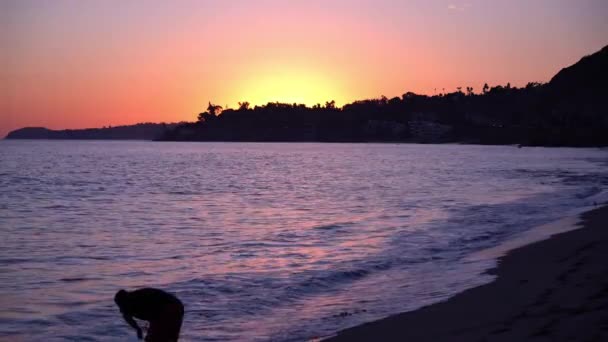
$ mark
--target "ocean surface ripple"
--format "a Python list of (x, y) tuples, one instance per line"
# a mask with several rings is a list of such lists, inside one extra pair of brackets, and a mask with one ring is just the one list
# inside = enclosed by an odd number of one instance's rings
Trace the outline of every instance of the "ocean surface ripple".
[(0, 339), (34, 341), (84, 341), (135, 340), (135, 333), (122, 321), (112, 299), (118, 288), (157, 287), (173, 292), (184, 301), (187, 311), (182, 332), (184, 341), (300, 341), (331, 334), (343, 328), (436, 302), (492, 278), (482, 272), (494, 265), (494, 259), (466, 259), (475, 252), (498, 245), (535, 226), (555, 220), (603, 198), (608, 185), (607, 150), (597, 149), (516, 148), (509, 146), (375, 144), (158, 143), (148, 142), (54, 141), (0, 141), (0, 153)]

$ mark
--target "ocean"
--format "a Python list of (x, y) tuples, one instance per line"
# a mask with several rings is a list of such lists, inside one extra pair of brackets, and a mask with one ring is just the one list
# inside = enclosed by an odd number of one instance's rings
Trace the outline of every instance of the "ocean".
[(28, 141), (0, 140), (0, 340), (23, 341), (136, 341), (135, 333), (122, 319), (112, 297), (119, 288), (159, 287), (175, 294), (185, 303), (186, 314), (182, 331), (183, 341), (302, 341), (327, 336), (344, 328), (446, 299), (459, 291), (491, 281), (492, 276), (483, 272), (495, 265), (494, 258), (469, 258), (483, 250), (500, 246), (531, 229), (605, 201), (608, 184), (608, 149), (534, 148), (507, 146), (383, 144), (256, 143), (171, 143), (116, 141)]

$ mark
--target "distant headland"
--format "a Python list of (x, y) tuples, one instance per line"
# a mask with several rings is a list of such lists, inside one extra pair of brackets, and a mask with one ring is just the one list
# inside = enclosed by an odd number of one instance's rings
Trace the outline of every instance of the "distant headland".
[(532, 82), (521, 88), (513, 87), (509, 84), (491, 87), (486, 84), (480, 93), (469, 87), (452, 92), (429, 96), (408, 92), (401, 97), (361, 100), (339, 107), (332, 101), (310, 107), (302, 104), (272, 103), (252, 108), (248, 102), (242, 102), (237, 109), (225, 108), (209, 103), (206, 111), (199, 114), (196, 122), (173, 124), (144, 124), (98, 129), (52, 131), (42, 128), (26, 128), (10, 132), (6, 139), (137, 139), (171, 141), (239, 141), (262, 142), (393, 142), (438, 143), (454, 142), (482, 144), (511, 144), (549, 146), (608, 146), (608, 45), (601, 50), (560, 71), (546, 84)]
[(168, 130), (174, 129), (178, 124), (152, 123), (140, 123), (140, 124), (109, 127), (81, 129), (52, 130), (42, 127), (28, 127), (15, 130), (9, 133), (5, 139), (61, 139), (68, 140), (72, 139), (77, 140), (156, 140), (161, 138), (166, 134)]

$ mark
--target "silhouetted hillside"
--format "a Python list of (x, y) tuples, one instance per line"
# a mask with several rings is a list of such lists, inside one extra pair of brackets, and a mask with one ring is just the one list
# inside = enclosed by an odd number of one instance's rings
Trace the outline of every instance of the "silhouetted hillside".
[(540, 140), (530, 140), (535, 144), (572, 145), (608, 145), (608, 83), (608, 45), (598, 52), (589, 56), (584, 57), (574, 65), (563, 69), (546, 85), (538, 106), (543, 121), (538, 124), (540, 130), (545, 132), (532, 137)]
[(5, 139), (80, 139), (103, 140), (152, 140), (157, 139), (165, 135), (167, 130), (175, 128), (178, 124), (168, 124), (142, 123), (134, 125), (99, 128), (64, 130), (52, 130), (40, 127), (27, 127), (10, 132)]
[(513, 87), (509, 84), (491, 87), (486, 84), (480, 93), (469, 87), (452, 92), (430, 96), (408, 92), (399, 97), (362, 100), (347, 104), (340, 108), (332, 101), (310, 107), (299, 104), (273, 103), (251, 108), (248, 102), (239, 103), (238, 109), (226, 109), (210, 103), (206, 111), (199, 114), (197, 122), (177, 124), (143, 124), (95, 129), (53, 131), (43, 128), (25, 128), (8, 133), (7, 139), (125, 139), (191, 141), (306, 141), (333, 142), (412, 142), (425, 143), (460, 142), (484, 144), (514, 144), (556, 146), (608, 146), (608, 47), (604, 47), (601, 51), (581, 59), (578, 63), (563, 69), (547, 84), (529, 83), (523, 88)]
[(564, 68), (553, 77), (549, 83), (549, 88), (554, 95), (567, 96), (575, 94), (584, 93), (594, 96), (599, 94), (598, 90), (607, 90), (606, 83), (608, 79), (608, 45), (595, 54), (583, 57), (579, 62), (569, 67)]
[(339, 142), (461, 142), (485, 144), (518, 144), (556, 146), (608, 146), (608, 123), (606, 82), (608, 69), (608, 46), (600, 51), (561, 71), (548, 84), (530, 83), (524, 88), (513, 87), (509, 84), (491, 87), (486, 84), (480, 93), (469, 87), (452, 92), (433, 96), (420, 95), (409, 92), (400, 97), (389, 99), (385, 97), (354, 102), (337, 109), (333, 101), (309, 107), (299, 104), (273, 103), (251, 108), (247, 102), (240, 103), (238, 109), (226, 109), (209, 103), (208, 110), (198, 115), (198, 122), (182, 124), (164, 134), (163, 140), (192, 141), (316, 141)]

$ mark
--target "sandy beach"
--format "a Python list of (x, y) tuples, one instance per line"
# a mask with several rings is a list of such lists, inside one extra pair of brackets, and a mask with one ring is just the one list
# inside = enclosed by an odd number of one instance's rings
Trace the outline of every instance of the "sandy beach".
[(345, 330), (325, 341), (556, 341), (608, 341), (608, 207), (602, 207), (583, 214), (582, 219), (583, 228), (556, 235), (548, 239), (513, 250), (499, 260), (499, 266), (490, 272), (497, 273), (497, 279), (492, 283), (468, 290), (440, 303)]

